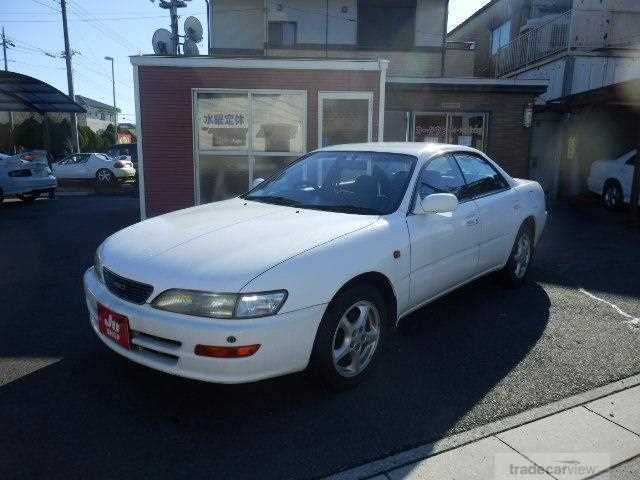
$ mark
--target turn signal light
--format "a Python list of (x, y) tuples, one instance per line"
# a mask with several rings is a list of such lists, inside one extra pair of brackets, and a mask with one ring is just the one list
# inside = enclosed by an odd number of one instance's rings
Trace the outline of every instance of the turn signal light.
[(245, 346), (223, 347), (197, 344), (194, 351), (195, 355), (219, 358), (241, 358), (250, 356), (256, 353), (261, 345), (257, 344)]

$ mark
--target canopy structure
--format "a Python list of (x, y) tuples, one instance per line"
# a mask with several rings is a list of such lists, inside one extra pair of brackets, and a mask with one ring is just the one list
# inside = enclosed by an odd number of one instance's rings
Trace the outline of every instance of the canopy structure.
[(82, 113), (86, 110), (61, 91), (42, 81), (19, 73), (7, 71), (0, 71), (0, 111), (19, 112), (34, 112), (42, 114), (55, 112), (68, 113)]
[[(640, 116), (640, 79), (632, 79), (588, 91), (570, 95), (550, 102), (550, 108), (562, 112), (569, 112), (589, 106), (596, 106), (616, 109), (618, 111), (625, 109), (635, 112), (636, 117)], [(636, 160), (634, 170), (630, 199), (631, 209), (630, 209), (632, 221), (637, 224), (640, 219), (639, 201), (640, 195), (640, 161)], [(640, 153), (640, 130), (637, 139), (637, 149)]]

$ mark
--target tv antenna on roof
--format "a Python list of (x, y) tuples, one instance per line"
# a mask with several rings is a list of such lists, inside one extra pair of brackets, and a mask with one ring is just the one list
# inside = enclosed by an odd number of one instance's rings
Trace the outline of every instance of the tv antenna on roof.
[[(178, 8), (186, 7), (189, 0), (159, 0), (159, 7), (170, 10), (171, 22), (171, 32), (165, 29), (159, 29), (155, 32), (152, 40), (154, 51), (157, 55), (180, 55), (180, 45), (183, 44), (183, 53), (186, 55), (199, 55), (199, 51), (196, 44), (202, 40), (203, 36), (203, 29), (201, 23), (196, 17), (190, 16), (187, 18), (184, 24), (185, 35), (180, 35), (178, 29)], [(182, 36), (184, 39), (183, 43), (179, 42)], [(151, 0), (152, 4), (156, 0)], [(168, 33), (170, 38), (166, 38)]]

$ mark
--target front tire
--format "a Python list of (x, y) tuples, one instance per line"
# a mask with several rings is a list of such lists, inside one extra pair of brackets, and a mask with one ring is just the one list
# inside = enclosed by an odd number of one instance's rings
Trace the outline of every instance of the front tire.
[(615, 181), (609, 180), (605, 185), (603, 189), (602, 198), (603, 204), (606, 209), (611, 211), (615, 211), (620, 210), (623, 204), (623, 194), (622, 189), (619, 184)]
[(534, 251), (534, 228), (530, 223), (525, 223), (520, 227), (508, 261), (501, 273), (502, 278), (504, 282), (508, 287), (515, 288), (520, 287), (524, 282), (528, 273)]
[(25, 194), (17, 195), (18, 198), (25, 203), (33, 203), (39, 196), (39, 194), (35, 193), (36, 194), (32, 193), (33, 194)]
[(312, 367), (323, 382), (333, 390), (342, 391), (353, 387), (360, 383), (371, 370), (381, 348), (384, 328), (387, 322), (387, 307), (382, 296), (376, 288), (367, 284), (361, 284), (349, 288), (339, 294), (329, 305), (323, 317), (317, 333), (311, 360)]

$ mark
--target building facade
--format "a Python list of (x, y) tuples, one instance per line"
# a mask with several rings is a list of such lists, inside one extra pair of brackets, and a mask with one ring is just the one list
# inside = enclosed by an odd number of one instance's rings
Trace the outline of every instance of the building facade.
[(474, 52), (468, 43), (446, 43), (447, 0), (349, 0), (320, 3), (309, 0), (294, 0), (284, 3), (249, 0), (212, 2), (210, 15), (213, 35), (208, 56), (186, 57), (132, 56), (137, 99), (137, 128), (142, 214), (146, 216), (244, 193), (254, 178), (271, 176), (303, 153), (329, 145), (373, 141), (420, 141), (456, 143), (478, 147), (518, 176), (528, 176), (528, 132), (525, 116), (536, 96), (546, 91), (546, 82), (537, 80), (493, 80), (473, 78)]
[(90, 127), (88, 128), (97, 133), (98, 131), (106, 129), (109, 124), (115, 124), (116, 120), (116, 116), (120, 109), (114, 109), (112, 106), (84, 96), (76, 95), (76, 102), (86, 109), (86, 113), (80, 114), (77, 115), (78, 125)]
[[(584, 192), (591, 162), (603, 158), (613, 158), (636, 147), (635, 135), (629, 135), (629, 115), (636, 115), (629, 108), (580, 103), (579, 107), (567, 108), (569, 98), (640, 78), (640, 3), (636, 0), (493, 0), (448, 34), (449, 41), (475, 41), (475, 75), (523, 80), (542, 79), (549, 82), (548, 90), (537, 98), (536, 116), (530, 154), (530, 169), (532, 176), (541, 182), (550, 196), (559, 194), (576, 195)], [(602, 141), (592, 143), (594, 131)]]

